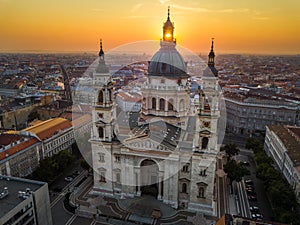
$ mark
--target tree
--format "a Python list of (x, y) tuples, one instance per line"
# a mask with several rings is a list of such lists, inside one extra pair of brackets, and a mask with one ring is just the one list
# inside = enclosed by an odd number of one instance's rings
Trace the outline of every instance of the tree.
[(274, 180), (282, 179), (280, 173), (280, 172), (270, 165), (266, 163), (261, 163), (263, 164), (259, 164), (256, 169), (256, 177), (262, 180), (267, 188), (269, 188), (270, 183)]
[(253, 150), (255, 152), (262, 151), (263, 149), (263, 147), (261, 143), (258, 139), (254, 138), (250, 137), (252, 138), (247, 138), (245, 148), (251, 150)]
[(89, 164), (88, 164), (84, 158), (81, 158), (80, 160), (80, 164), (83, 169), (89, 170), (91, 168)]
[(236, 161), (231, 159), (231, 160), (227, 162), (228, 163), (224, 165), (224, 170), (227, 175), (227, 176), (230, 180), (230, 184), (232, 184), (233, 181), (240, 182), (245, 175), (249, 175), (250, 173), (250, 172), (245, 166), (243, 163), (244, 162), (236, 162)]
[(238, 148), (236, 144), (230, 143), (231, 144), (227, 144), (220, 149), (221, 151), (225, 151), (227, 156), (227, 160), (230, 161), (232, 156), (234, 156), (238, 154), (240, 150)]
[(261, 151), (260, 151), (256, 153), (255, 154), (255, 160), (258, 165), (261, 164), (265, 163), (269, 165), (270, 165), (274, 162), (273, 161), (270, 157), (267, 156), (265, 152)]
[(61, 151), (55, 155), (54, 154), (53, 158), (57, 163), (60, 171), (65, 169), (67, 167), (72, 163), (74, 158), (70, 151), (66, 150), (62, 150), (64, 151)]

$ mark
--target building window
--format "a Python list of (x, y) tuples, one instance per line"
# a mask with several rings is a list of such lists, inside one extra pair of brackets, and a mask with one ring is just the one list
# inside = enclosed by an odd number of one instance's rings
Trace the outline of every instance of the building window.
[(156, 98), (152, 98), (152, 109), (154, 109), (155, 111), (156, 107)]
[(182, 172), (189, 172), (189, 166), (188, 165), (184, 165), (182, 169)]
[(110, 103), (112, 100), (112, 93), (111, 89), (108, 89), (108, 94), (109, 96), (108, 97)]
[(116, 182), (119, 183), (121, 182), (120, 173), (116, 173)]
[(206, 176), (206, 169), (203, 169), (201, 170), (199, 175), (202, 176)]
[(165, 109), (165, 100), (161, 98), (159, 103), (160, 103), (159, 109), (162, 111), (166, 110)]
[(199, 187), (198, 198), (204, 198), (204, 191), (205, 191), (204, 187)]
[(182, 193), (187, 193), (187, 185), (188, 184), (184, 183), (182, 185)]
[(198, 194), (197, 198), (205, 198), (205, 193), (207, 186), (207, 184), (203, 182), (199, 182), (201, 183), (197, 183), (198, 189)]
[(105, 162), (104, 156), (106, 155), (103, 153), (99, 153), (99, 162)]
[(203, 137), (202, 140), (202, 144), (201, 149), (206, 149), (208, 145), (208, 141), (209, 141), (208, 137)]
[(168, 104), (168, 109), (169, 111), (173, 111), (174, 107), (173, 109), (173, 103), (174, 105), (173, 100), (174, 99), (169, 99)]
[(121, 156), (119, 155), (115, 155), (115, 162), (118, 162), (118, 164), (121, 160)]
[(101, 89), (99, 92), (98, 99), (98, 103), (102, 104), (103, 102), (103, 92)]
[(104, 128), (102, 127), (98, 127), (99, 138), (104, 138)]
[(100, 180), (98, 181), (102, 182), (106, 182), (105, 176), (105, 172), (103, 171), (101, 172), (100, 173)]

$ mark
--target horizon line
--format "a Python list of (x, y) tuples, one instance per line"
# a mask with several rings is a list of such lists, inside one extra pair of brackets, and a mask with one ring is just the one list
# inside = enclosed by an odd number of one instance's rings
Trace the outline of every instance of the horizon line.
[[(85, 54), (98, 54), (98, 51), (88, 50), (90, 51), (78, 50), (0, 50), (0, 54), (80, 54), (78, 53)], [(293, 55), (297, 56), (300, 55), (300, 52), (298, 53), (287, 52), (283, 53), (277, 52), (271, 53), (251, 52), (239, 52), (231, 51), (225, 52), (227, 51), (222, 51), (216, 54), (217, 55)], [(197, 55), (201, 55), (200, 56), (208, 54), (206, 53), (208, 52), (200, 51), (198, 52), (193, 52)], [(135, 53), (141, 53), (141, 51), (128, 51), (126, 52)], [(153, 53), (149, 53), (147, 54), (151, 54)]]

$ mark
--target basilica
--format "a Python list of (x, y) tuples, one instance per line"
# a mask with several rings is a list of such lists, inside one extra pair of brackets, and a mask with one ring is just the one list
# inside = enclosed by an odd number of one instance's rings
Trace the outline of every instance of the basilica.
[(176, 40), (174, 36), (174, 24), (170, 18), (169, 9), (167, 19), (163, 26), (163, 36), (160, 42), (160, 48), (153, 56), (149, 63), (147, 77), (141, 88), (142, 102), (136, 125), (125, 128), (117, 122), (118, 113), (114, 94), (114, 87), (109, 69), (105, 62), (105, 56), (101, 41), (99, 56), (99, 61), (93, 75), (93, 85), (96, 92), (96, 99), (93, 109), (93, 124), (90, 141), (92, 148), (92, 160), (94, 172), (94, 185), (91, 193), (114, 197), (119, 199), (134, 198), (145, 195), (152, 195), (158, 200), (177, 209), (187, 209), (204, 213), (210, 215), (216, 215), (216, 158), (219, 151), (217, 127), (220, 114), (218, 99), (219, 94), (218, 83), (218, 74), (214, 64), (214, 45), (213, 40), (209, 55), (208, 64), (204, 70), (199, 72), (202, 81), (200, 87), (197, 91), (197, 98), (192, 101), (190, 96), (190, 82), (192, 77), (188, 74), (188, 65), (176, 48)]

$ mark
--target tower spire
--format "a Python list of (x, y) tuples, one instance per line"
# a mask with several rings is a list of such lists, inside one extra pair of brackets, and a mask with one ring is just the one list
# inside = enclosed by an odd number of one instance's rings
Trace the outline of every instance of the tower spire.
[(100, 59), (104, 59), (104, 52), (102, 46), (102, 39), (100, 39), (100, 48), (99, 55)]
[(215, 55), (214, 50), (214, 38), (212, 38), (212, 41), (211, 48), (210, 52), (208, 56), (209, 56), (208, 61), (208, 66), (212, 67), (210, 66), (214, 67), (215, 63), (214, 62)]
[(170, 6), (168, 6), (168, 16), (167, 20), (170, 20)]
[(214, 45), (214, 38), (212, 38), (211, 48), (210, 52), (208, 56), (208, 66), (216, 77), (218, 76), (218, 73), (215, 67), (215, 63), (214, 58), (215, 60)]

